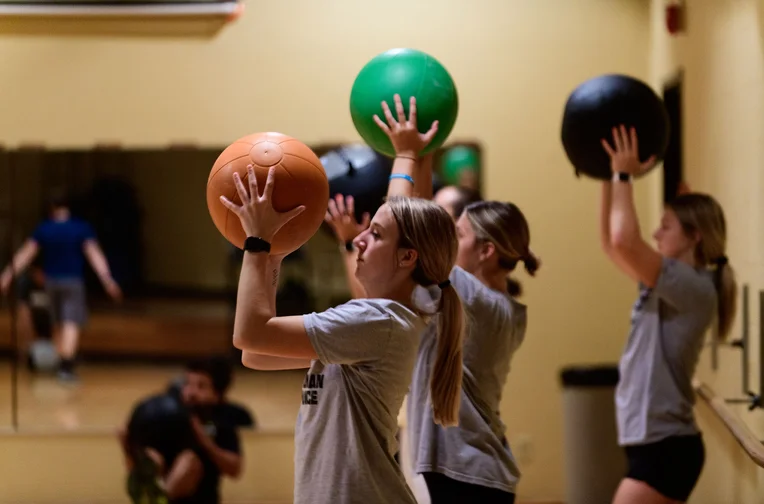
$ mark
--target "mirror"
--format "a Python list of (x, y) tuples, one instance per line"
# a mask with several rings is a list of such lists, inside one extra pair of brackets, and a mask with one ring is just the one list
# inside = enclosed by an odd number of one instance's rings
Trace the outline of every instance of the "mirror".
[[(14, 256), (19, 257), (32, 235), (40, 246), (33, 260), (15, 279), (0, 303), (0, 427), (22, 431), (45, 430), (113, 429), (122, 425), (136, 401), (177, 384), (188, 361), (211, 356), (228, 356), (235, 367), (235, 377), (226, 401), (248, 412), (258, 429), (273, 431), (292, 430), (299, 405), (299, 393), (304, 371), (256, 372), (240, 366), (240, 355), (231, 343), (237, 284), (242, 253), (223, 238), (209, 218), (204, 189), (210, 169), (223, 148), (122, 149), (107, 147), (85, 150), (52, 150), (29, 148), (0, 152), (0, 268), (6, 269)], [(307, 244), (284, 260), (276, 305), (279, 315), (316, 312), (346, 301), (350, 297), (336, 240), (327, 226), (323, 226)], [(436, 189), (449, 182), (480, 188), (480, 148), (467, 142), (438, 150), (434, 158)], [(99, 253), (83, 253), (81, 244), (69, 253), (59, 252), (62, 239), (45, 220), (52, 217), (50, 201), (64, 195), (68, 198), (53, 218), (74, 224), (65, 236), (78, 235), (78, 245), (95, 237), (118, 291), (98, 272)], [(337, 150), (338, 145), (311, 146), (319, 157)], [(58, 320), (69, 320), (59, 330)]]
[[(12, 349), (15, 345), (14, 336), (12, 329), (16, 325), (12, 317), (14, 311), (8, 302), (0, 302), (0, 430), (8, 430), (13, 428), (17, 423), (14, 413), (16, 401), (15, 393), (17, 388), (13, 379), (12, 364)], [(13, 181), (7, 153), (0, 149), (0, 259), (7, 264), (13, 231), (12, 222), (11, 189)]]

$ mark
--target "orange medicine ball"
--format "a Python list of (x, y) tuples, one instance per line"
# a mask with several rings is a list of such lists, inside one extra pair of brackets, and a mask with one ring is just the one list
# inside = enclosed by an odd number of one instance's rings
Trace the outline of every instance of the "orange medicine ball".
[(248, 189), (248, 165), (253, 164), (259, 190), (262, 195), (270, 167), (276, 166), (272, 203), (275, 211), (286, 212), (302, 205), (306, 207), (304, 211), (284, 225), (276, 234), (271, 245), (271, 254), (275, 255), (292, 252), (306, 243), (320, 227), (327, 211), (329, 196), (329, 183), (324, 169), (318, 157), (309, 147), (294, 138), (275, 132), (265, 132), (245, 136), (235, 141), (222, 152), (212, 167), (207, 184), (207, 204), (212, 219), (219, 232), (236, 247), (242, 249), (246, 238), (238, 216), (226, 208), (220, 200), (220, 195), (225, 196), (236, 205), (241, 205), (233, 177), (233, 172), (238, 172), (244, 185)]

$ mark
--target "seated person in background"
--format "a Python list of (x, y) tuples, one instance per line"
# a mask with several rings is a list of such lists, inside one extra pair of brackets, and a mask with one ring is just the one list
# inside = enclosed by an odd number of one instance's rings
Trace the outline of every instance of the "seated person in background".
[[(219, 404), (213, 407), (211, 414), (217, 419), (233, 427), (254, 429), (256, 426), (256, 420), (246, 406), (233, 402), (223, 397)], [(171, 381), (167, 389), (167, 393), (176, 397), (180, 398), (185, 384), (186, 384), (188, 372), (185, 372)], [(225, 360), (225, 357), (218, 357), (215, 359)]]
[(190, 417), (189, 429), (192, 435), (186, 438), (186, 444), (167, 451), (169, 456), (159, 450), (145, 450), (146, 456), (137, 461), (129, 442), (127, 428), (121, 431), (120, 436), (128, 467), (131, 472), (131, 495), (156, 493), (157, 478), (166, 495), (168, 504), (216, 504), (220, 502), (220, 475), (238, 478), (241, 473), (243, 462), (237, 428), (228, 415), (218, 413), (232, 380), (232, 365), (226, 357), (213, 357), (192, 362), (187, 365), (183, 384), (179, 390), (165, 394), (166, 398), (175, 400), (188, 410)]
[(242, 458), (237, 426), (231, 424), (224, 415), (215, 414), (219, 411), (220, 405), (224, 403), (233, 378), (233, 367), (228, 358), (223, 356), (204, 359), (192, 362), (186, 368), (186, 379), (181, 392), (182, 401), (192, 411), (192, 422), (200, 447), (197, 451), (204, 465), (204, 475), (199, 490), (205, 498), (204, 502), (215, 503), (219, 502), (219, 486), (221, 474), (233, 478), (238, 478), (242, 468)]

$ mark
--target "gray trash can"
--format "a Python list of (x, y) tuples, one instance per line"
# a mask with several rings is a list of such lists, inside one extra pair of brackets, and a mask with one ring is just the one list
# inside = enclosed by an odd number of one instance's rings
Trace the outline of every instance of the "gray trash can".
[(618, 382), (618, 369), (616, 365), (598, 365), (594, 366), (576, 366), (563, 369), (560, 374), (563, 390), (564, 439), (565, 487), (565, 504), (610, 504), (617, 488), (626, 471), (626, 459), (622, 448), (618, 446), (615, 410), (615, 388)]

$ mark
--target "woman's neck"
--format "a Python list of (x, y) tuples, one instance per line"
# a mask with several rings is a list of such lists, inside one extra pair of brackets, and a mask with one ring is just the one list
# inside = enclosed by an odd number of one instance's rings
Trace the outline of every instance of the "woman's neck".
[(698, 267), (695, 257), (694, 250), (688, 250), (675, 259), (682, 261), (688, 264), (694, 268)]
[(413, 291), (416, 285), (413, 280), (409, 279), (396, 286), (370, 286), (365, 288), (369, 298), (389, 299), (402, 304), (407, 307), (412, 308), (412, 301)]
[(503, 293), (507, 291), (507, 272), (503, 270), (488, 271), (480, 270), (473, 274), (482, 283), (491, 289)]

